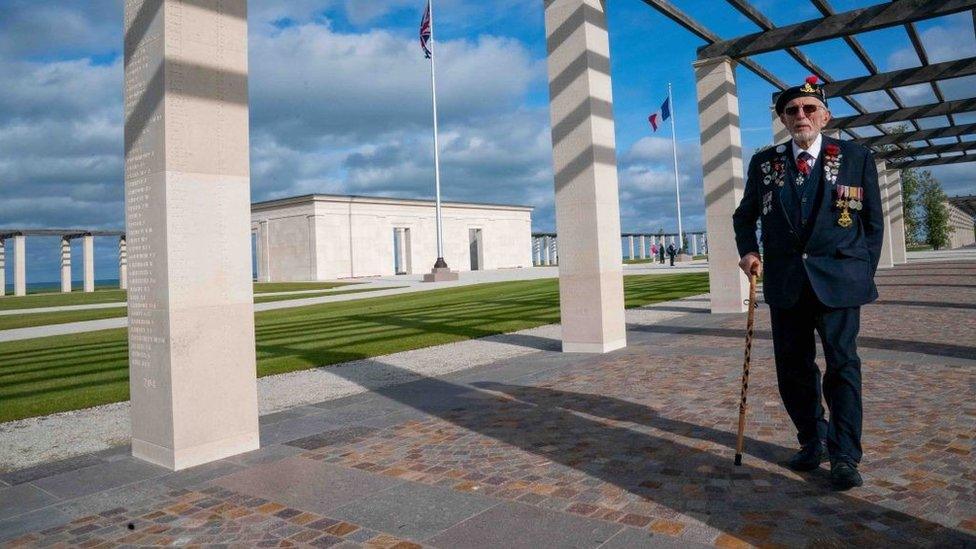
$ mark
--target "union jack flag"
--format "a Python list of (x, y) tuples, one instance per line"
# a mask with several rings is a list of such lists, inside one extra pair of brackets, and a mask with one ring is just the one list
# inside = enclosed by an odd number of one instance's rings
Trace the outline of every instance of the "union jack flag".
[(419, 34), (421, 46), (426, 58), (430, 60), (432, 53), (429, 46), (432, 34), (431, 21), (430, 2), (428, 1), (420, 26)]

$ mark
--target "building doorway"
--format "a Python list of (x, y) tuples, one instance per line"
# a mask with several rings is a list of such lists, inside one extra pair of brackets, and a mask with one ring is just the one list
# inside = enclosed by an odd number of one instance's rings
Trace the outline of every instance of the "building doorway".
[(470, 267), (472, 271), (481, 270), (483, 267), (482, 229), (469, 229)]
[(410, 229), (398, 227), (394, 229), (394, 271), (396, 275), (409, 274), (412, 272), (411, 260)]

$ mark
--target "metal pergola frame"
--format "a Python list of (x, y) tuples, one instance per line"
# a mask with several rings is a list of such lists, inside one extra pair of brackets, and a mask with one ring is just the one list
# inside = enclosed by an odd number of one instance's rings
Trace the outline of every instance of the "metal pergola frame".
[[(777, 51), (786, 52), (802, 66), (823, 80), (828, 97), (843, 100), (859, 114), (833, 119), (825, 129), (843, 132), (853, 140), (874, 149), (879, 158), (887, 160), (890, 169), (923, 167), (976, 161), (976, 141), (965, 141), (962, 136), (976, 134), (976, 124), (957, 125), (954, 114), (976, 111), (976, 97), (946, 101), (938, 81), (976, 74), (976, 57), (931, 64), (914, 24), (919, 21), (971, 10), (976, 26), (976, 0), (898, 0), (836, 14), (826, 0), (810, 0), (824, 17), (778, 28), (747, 0), (725, 0), (734, 8), (761, 28), (759, 32), (724, 40), (680, 10), (668, 0), (642, 0), (707, 43), (698, 49), (698, 60), (727, 56), (735, 60), (778, 89), (772, 100), (788, 86), (748, 56)], [(903, 25), (922, 66), (882, 73), (854, 35), (864, 32)], [(841, 37), (868, 71), (869, 75), (837, 81), (801, 51), (798, 46)], [(929, 83), (938, 102), (927, 105), (906, 107), (895, 88)], [(878, 112), (870, 112), (851, 95), (878, 91), (884, 91), (897, 108)], [(925, 130), (919, 124), (918, 119), (945, 115), (949, 125)], [(873, 127), (882, 134), (877, 136), (862, 136), (855, 129), (861, 127)], [(955, 137), (956, 143), (936, 146), (932, 139)], [(897, 122), (908, 123), (907, 132), (883, 126)], [(911, 142), (924, 141), (926, 146), (912, 147)]]

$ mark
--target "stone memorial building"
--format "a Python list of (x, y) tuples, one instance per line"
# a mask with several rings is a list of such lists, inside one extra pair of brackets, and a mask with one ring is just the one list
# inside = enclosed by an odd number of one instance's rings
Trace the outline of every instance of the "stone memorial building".
[[(315, 194), (254, 203), (251, 209), (251, 228), (259, 281), (297, 281), (423, 273), (429, 271), (436, 257), (434, 201), (394, 198)], [(532, 267), (531, 206), (470, 203), (442, 202), (442, 211), (445, 260), (452, 269), (460, 271)]]

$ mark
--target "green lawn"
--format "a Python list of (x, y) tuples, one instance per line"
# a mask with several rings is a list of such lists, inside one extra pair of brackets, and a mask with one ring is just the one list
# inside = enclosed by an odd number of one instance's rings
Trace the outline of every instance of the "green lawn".
[[(0, 310), (8, 310), (92, 304), (122, 302), (126, 301), (126, 292), (115, 287), (104, 287), (98, 286), (94, 292), (87, 293), (80, 291), (77, 287), (72, 293), (62, 293), (56, 289), (31, 290), (27, 296), (15, 296), (9, 295), (0, 297)], [(358, 284), (354, 282), (286, 282), (282, 283), (254, 283), (254, 294), (277, 292), (314, 290), (326, 290), (337, 287)]]
[[(13, 315), (0, 315), (0, 330), (24, 328), (65, 323), (124, 317), (127, 313), (127, 308), (121, 305), (113, 308), (17, 314)], [(392, 289), (387, 287), (379, 288), (367, 288), (297, 294), (275, 295), (257, 295), (254, 299), (255, 303), (273, 302), (335, 295), (376, 291), (383, 289)]]
[(124, 302), (126, 292), (117, 288), (113, 288), (97, 289), (93, 292), (87, 293), (79, 291), (74, 291), (70, 293), (62, 293), (54, 291), (32, 294), (25, 296), (9, 296), (0, 297), (0, 310), (8, 310), (64, 306), (97, 304), (101, 303)]
[(317, 290), (324, 290), (346, 285), (359, 284), (358, 282), (254, 282), (254, 293), (258, 294), (260, 293), (283, 292), (294, 291)]
[[(544, 279), (479, 285), (262, 312), (256, 314), (257, 374), (264, 376), (533, 327), (559, 321), (557, 279)], [(126, 329), (119, 329), (0, 343), (0, 422), (126, 400), (128, 396), (128, 375)], [(708, 292), (707, 273), (625, 276), (625, 303), (628, 308)]]

